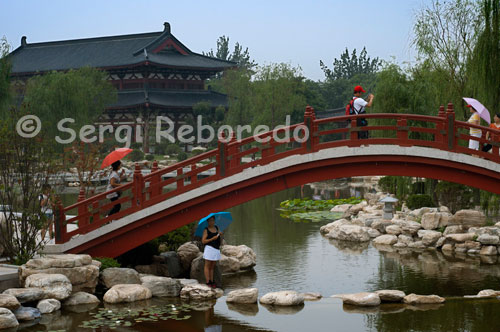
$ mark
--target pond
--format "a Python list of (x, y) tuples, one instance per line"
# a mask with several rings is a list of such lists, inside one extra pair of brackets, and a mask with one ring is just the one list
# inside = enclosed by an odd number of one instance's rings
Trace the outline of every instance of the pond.
[[(302, 292), (320, 292), (324, 299), (314, 302), (307, 302), (302, 306), (294, 308), (277, 308), (260, 305), (238, 306), (226, 304), (225, 297), (219, 299), (213, 307), (190, 308), (186, 320), (177, 320), (133, 322), (132, 326), (117, 326), (118, 331), (321, 331), (494, 331), (500, 326), (500, 301), (496, 299), (482, 300), (463, 299), (462, 295), (472, 295), (484, 289), (500, 289), (500, 265), (497, 260), (466, 256), (446, 256), (438, 252), (380, 252), (369, 243), (362, 245), (337, 242), (321, 236), (319, 229), (326, 222), (296, 222), (281, 217), (278, 208), (281, 201), (302, 196), (310, 197), (317, 195), (326, 198), (360, 196), (366, 188), (361, 185), (346, 185), (346, 179), (300, 188), (295, 188), (264, 197), (230, 209), (235, 221), (227, 230), (225, 240), (232, 245), (246, 244), (257, 254), (257, 265), (254, 271), (223, 278), (224, 294), (237, 288), (255, 287), (259, 289), (259, 297), (270, 291), (291, 290)], [(385, 305), (375, 308), (365, 309), (343, 305), (339, 299), (329, 298), (334, 294), (380, 290), (378, 289), (398, 289), (407, 293), (436, 294), (448, 298), (444, 305), (422, 306)], [(97, 308), (87, 313), (72, 313), (65, 311), (59, 314), (43, 318), (40, 324), (17, 329), (21, 331), (48, 331), (52, 330), (87, 331), (93, 330), (80, 327), (83, 321), (94, 319), (89, 315), (97, 312)], [(161, 307), (180, 304), (178, 299), (154, 299), (143, 303), (135, 303), (126, 307), (142, 308)], [(95, 331), (108, 331), (109, 328), (96, 328)]]

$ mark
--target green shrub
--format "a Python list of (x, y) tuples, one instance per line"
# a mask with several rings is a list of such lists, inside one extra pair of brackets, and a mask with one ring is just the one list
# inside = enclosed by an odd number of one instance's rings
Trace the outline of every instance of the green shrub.
[(144, 153), (142, 151), (138, 149), (134, 149), (128, 156), (129, 159), (134, 162), (139, 161), (144, 159)]
[(181, 151), (177, 156), (177, 160), (179, 161), (183, 161), (187, 159), (188, 157), (188, 155), (183, 151)]
[(175, 230), (163, 235), (158, 238), (158, 242), (166, 244), (169, 251), (174, 251), (178, 249), (181, 245), (191, 240), (192, 231), (196, 224), (196, 222), (183, 226)]
[(168, 144), (165, 150), (165, 154), (172, 155), (177, 155), (183, 151), (181, 147), (175, 144)]
[(429, 195), (422, 195), (418, 194), (416, 195), (410, 195), (407, 200), (407, 205), (409, 209), (418, 209), (424, 207), (431, 207), (435, 206), (435, 205), (432, 199)]
[(467, 209), (472, 207), (473, 192), (472, 188), (466, 186), (461, 184), (453, 183), (445, 181), (440, 181), (436, 187), (436, 193), (440, 203), (441, 204), (448, 207), (451, 213), (454, 213), (459, 210), (463, 209)]
[(114, 259), (113, 258), (105, 257), (95, 257), (94, 260), (101, 262), (100, 272), (107, 268), (114, 267), (121, 267), (120, 263)]
[(156, 157), (152, 154), (146, 154), (145, 157), (145, 159), (149, 161), (153, 161), (155, 158)]

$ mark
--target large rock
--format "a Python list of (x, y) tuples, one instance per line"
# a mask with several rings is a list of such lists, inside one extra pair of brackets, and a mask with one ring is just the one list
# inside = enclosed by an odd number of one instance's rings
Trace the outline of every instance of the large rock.
[(445, 299), (436, 295), (426, 295), (428, 296), (422, 295), (417, 295), (412, 293), (404, 297), (403, 302), (407, 304), (413, 304), (411, 305), (422, 304), (436, 304), (445, 302)]
[(166, 277), (150, 276), (145, 276), (140, 278), (142, 285), (149, 289), (154, 297), (176, 297), (180, 295), (181, 288), (181, 284), (178, 280)]
[(164, 264), (166, 264), (168, 269), (169, 277), (176, 278), (180, 277), (183, 273), (183, 269), (182, 267), (180, 258), (177, 252), (173, 251), (168, 251), (170, 252), (164, 252), (159, 255), (164, 259)]
[(450, 225), (462, 225), (468, 228), (471, 227), (480, 227), (485, 225), (486, 219), (485, 215), (482, 212), (474, 210), (461, 210), (456, 212)]
[(15, 328), (19, 326), (19, 324), (17, 320), (15, 315), (8, 309), (4, 308), (0, 308), (0, 330), (11, 328)]
[(442, 236), (442, 233), (440, 232), (428, 230), (428, 231), (425, 232), (422, 237), (422, 241), (423, 245), (427, 246), (431, 246), (435, 244)]
[(339, 227), (343, 225), (350, 225), (351, 223), (349, 220), (345, 219), (340, 219), (333, 222), (332, 222), (320, 227), (320, 233), (324, 235), (328, 234), (329, 233), (334, 229)]
[(413, 242), (413, 237), (401, 234), (401, 235), (398, 236), (398, 242), (403, 244), (407, 245)]
[(12, 311), (20, 307), (21, 305), (17, 298), (15, 296), (6, 294), (0, 294), (0, 308), (4, 308), (8, 309)]
[(476, 236), (474, 233), (464, 233), (460, 234), (450, 234), (446, 235), (446, 239), (449, 240), (456, 242), (461, 243), (474, 240)]
[(268, 293), (261, 297), (259, 301), (262, 304), (272, 305), (287, 306), (291, 306), (302, 305), (304, 302), (304, 297), (298, 293), (294, 291), (281, 291), (275, 292)]
[(368, 232), (369, 228), (355, 225), (343, 225), (338, 228), (333, 229), (327, 236), (328, 237), (334, 239), (345, 241), (358, 242), (368, 242), (371, 238)]
[(392, 235), (398, 236), (399, 235), (402, 233), (402, 230), (400, 226), (398, 225), (390, 225), (385, 228), (387, 234)]
[(152, 297), (152, 292), (147, 288), (141, 285), (133, 284), (119, 284), (115, 285), (105, 293), (103, 298), (104, 302), (109, 303), (117, 303), (132, 302), (144, 300), (148, 299)]
[(127, 268), (106, 268), (101, 272), (100, 277), (101, 283), (107, 288), (111, 288), (116, 285), (121, 284), (141, 284), (139, 273), (133, 269)]
[(180, 297), (185, 300), (201, 301), (212, 300), (220, 297), (223, 295), (223, 291), (220, 289), (214, 289), (205, 285), (199, 284), (191, 284), (182, 288), (180, 293)]
[(495, 297), (499, 297), (500, 295), (500, 291), (496, 291), (491, 289), (486, 289), (488, 290), (483, 290), (478, 293), (477, 296), (478, 297), (486, 298)]
[(78, 292), (73, 294), (67, 299), (62, 303), (66, 306), (84, 305), (89, 304), (96, 304), (100, 303), (100, 301), (95, 295), (83, 292)]
[(379, 290), (375, 292), (379, 297), (382, 302), (401, 302), (406, 295), (403, 291), (395, 290)]
[(13, 288), (5, 290), (3, 293), (4, 294), (15, 296), (20, 303), (24, 303), (36, 301), (40, 300), (44, 298), (44, 293), (43, 289), (34, 287), (30, 288)]
[(27, 307), (22, 307), (22, 306), (12, 312), (13, 313), (18, 321), (31, 321), (37, 319), (41, 317), (41, 314), (39, 310), (35, 308)]
[(349, 217), (353, 214), (350, 211), (350, 210), (353, 205), (351, 204), (341, 204), (333, 207), (330, 211), (331, 212), (333, 212), (342, 213), (342, 217), (345, 218)]
[(321, 299), (322, 297), (323, 296), (319, 293), (313, 292), (307, 292), (305, 293), (300, 293), (300, 295), (304, 297), (304, 301), (317, 301)]
[(247, 289), (241, 289), (235, 290), (230, 292), (227, 296), (226, 302), (232, 303), (245, 304), (252, 304), (257, 303), (258, 297), (258, 289), (256, 288), (249, 288)]
[(420, 223), (413, 221), (403, 221), (399, 223), (399, 224), (402, 230), (403, 234), (407, 235), (412, 236), (417, 234), (418, 230), (422, 229), (422, 225)]
[(233, 257), (229, 257), (223, 254), (221, 254), (221, 258), (218, 262), (222, 274), (230, 274), (238, 272), (240, 269), (240, 265), (239, 260)]
[(378, 245), (392, 245), (398, 242), (398, 238), (396, 235), (392, 235), (386, 234), (387, 235), (382, 235), (378, 237), (373, 240), (373, 244)]
[(41, 288), (44, 292), (44, 299), (51, 299), (63, 300), (67, 298), (71, 295), (72, 291), (72, 285), (68, 278), (64, 275), (60, 274), (34, 274), (29, 276), (28, 276), (25, 282), (26, 287), (34, 287)]
[(441, 217), (441, 213), (437, 212), (431, 212), (429, 213), (424, 213), (422, 216), (421, 223), (422, 227), (426, 230), (433, 230), (438, 228)]
[[(195, 279), (199, 282), (203, 284), (207, 283), (206, 282), (206, 279), (204, 273), (205, 260), (203, 258), (201, 253), (197, 258), (192, 261), (190, 273), (190, 277), (191, 279)], [(220, 269), (218, 265), (219, 264), (216, 264), (214, 270), (214, 281), (218, 287), (222, 287), (222, 279)]]
[(447, 226), (443, 233), (443, 237), (444, 236), (451, 234), (455, 234), (466, 233), (466, 228), (461, 225), (450, 225), (452, 226)]
[(37, 309), (39, 310), (41, 314), (48, 314), (56, 311), (60, 309), (61, 308), (61, 304), (58, 300), (54, 299), (44, 299), (46, 300), (41, 300), (37, 305)]
[(480, 251), (480, 255), (491, 256), (495, 256), (498, 254), (497, 247), (495, 246), (483, 246)]
[(240, 270), (249, 270), (253, 268), (256, 264), (256, 255), (254, 251), (249, 247), (245, 245), (234, 246), (230, 245), (224, 245), (221, 249), (222, 254), (228, 257), (236, 258), (239, 262)]
[(499, 244), (500, 240), (499, 236), (486, 234), (483, 234), (478, 237), (477, 241), (484, 245), (495, 245)]
[(368, 206), (368, 204), (364, 199), (363, 201), (359, 203), (352, 206), (351, 207), (349, 210), (349, 211), (351, 214), (352, 215), (356, 215), (360, 212), (363, 211), (364, 208)]
[[(29, 275), (42, 273), (45, 274), (63, 274), (69, 279), (73, 286), (73, 290), (76, 291), (84, 290), (93, 293), (98, 282), (99, 272), (99, 262), (95, 261), (92, 261), (89, 255), (48, 255), (43, 258), (33, 259), (29, 261), (24, 265), (19, 268), (19, 273), (20, 283), (23, 287), (25, 280)], [(70, 261), (74, 256), (75, 262)], [(60, 256), (62, 258), (56, 258)]]
[(79, 267), (92, 264), (92, 259), (90, 255), (84, 255), (64, 254), (62, 255), (46, 255), (40, 258), (35, 258), (30, 260), (25, 264), (26, 268), (39, 270), (51, 268), (70, 268)]
[(380, 220), (375, 220), (371, 225), (370, 227), (377, 230), (382, 233), (386, 233), (386, 228), (390, 226), (394, 225), (392, 221), (382, 220), (384, 219), (378, 219)]
[(177, 253), (179, 257), (181, 264), (182, 268), (186, 271), (189, 271), (192, 262), (200, 253), (198, 246), (191, 242), (187, 242), (182, 245), (177, 249)]
[(363, 292), (359, 293), (351, 294), (344, 294), (340, 296), (343, 301), (344, 304), (348, 304), (358, 306), (376, 306), (380, 305), (381, 301), (379, 295), (375, 293)]

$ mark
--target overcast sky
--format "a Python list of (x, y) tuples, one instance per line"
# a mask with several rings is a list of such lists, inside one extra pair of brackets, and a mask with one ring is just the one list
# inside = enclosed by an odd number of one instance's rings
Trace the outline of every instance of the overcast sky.
[(231, 49), (236, 41), (249, 49), (251, 57), (259, 64), (285, 62), (301, 67), (304, 75), (312, 80), (323, 80), (324, 76), (318, 61), (323, 60), (330, 68), (334, 58), (338, 58), (345, 48), (361, 50), (365, 45), (370, 56), (388, 60), (393, 57), (400, 63), (414, 60), (415, 52), (410, 45), (415, 12), (431, 0), (369, 0), (347, 1), (334, 0), (284, 1), (237, 1), (214, 0), (210, 1), (156, 1), (102, 0), (70, 1), (0, 0), (0, 36), (5, 36), (13, 49), (18, 48), (22, 36), (27, 36), (27, 43), (162, 31), (164, 21), (170, 22), (173, 34), (191, 50), (199, 53), (216, 48), (216, 39), (223, 35), (229, 36)]

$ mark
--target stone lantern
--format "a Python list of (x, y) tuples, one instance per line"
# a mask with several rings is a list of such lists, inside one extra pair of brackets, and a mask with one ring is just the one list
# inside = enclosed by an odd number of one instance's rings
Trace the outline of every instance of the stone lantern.
[(383, 219), (386, 220), (390, 220), (393, 218), (394, 210), (394, 203), (398, 203), (398, 199), (388, 196), (378, 201), (384, 203), (383, 214)]

